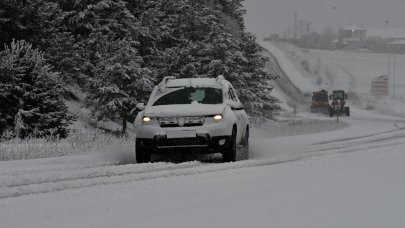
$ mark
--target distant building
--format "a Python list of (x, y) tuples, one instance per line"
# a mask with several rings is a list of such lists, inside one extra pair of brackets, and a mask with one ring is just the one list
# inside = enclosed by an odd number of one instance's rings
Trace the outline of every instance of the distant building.
[(396, 40), (398, 41), (393, 41), (387, 44), (389, 49), (392, 53), (396, 53), (405, 54), (405, 40)]
[(362, 26), (353, 25), (342, 28), (339, 32), (339, 39), (333, 41), (333, 42), (339, 50), (343, 48), (350, 49), (360, 49), (365, 48), (371, 51), (382, 52), (405, 53), (405, 30), (401, 28), (382, 28), (378, 29), (372, 28), (366, 28)]
[(342, 38), (345, 39), (360, 40), (364, 40), (366, 39), (367, 29), (362, 26), (350, 25), (352, 26), (347, 26), (342, 29), (341, 34)]
[(382, 49), (386, 52), (399, 53), (405, 53), (405, 30), (400, 28), (387, 28), (385, 29), (368, 29), (367, 32), (367, 39), (369, 43), (376, 42), (380, 43), (380, 47), (379, 48), (377, 47), (371, 49), (379, 50), (377, 49)]
[(340, 30), (339, 35), (340, 43), (344, 45), (344, 47), (348, 48), (353, 49), (363, 48), (364, 47), (367, 36), (367, 29), (362, 26), (350, 25), (352, 26), (347, 26)]
[(367, 29), (366, 34), (367, 39), (382, 39), (392, 41), (405, 40), (405, 30), (401, 28), (384, 28), (382, 29)]

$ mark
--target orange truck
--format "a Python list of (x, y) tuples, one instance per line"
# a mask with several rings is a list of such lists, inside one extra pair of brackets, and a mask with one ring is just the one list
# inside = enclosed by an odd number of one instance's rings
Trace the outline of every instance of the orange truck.
[(312, 101), (310, 109), (311, 109), (311, 112), (316, 113), (328, 113), (329, 111), (329, 105), (328, 92), (325, 90), (319, 90), (321, 91), (313, 92), (312, 95)]

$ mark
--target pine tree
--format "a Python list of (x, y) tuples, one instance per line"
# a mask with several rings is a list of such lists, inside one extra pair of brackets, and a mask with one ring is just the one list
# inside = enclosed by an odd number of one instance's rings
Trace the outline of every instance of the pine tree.
[(129, 1), (129, 8), (140, 21), (143, 26), (148, 28), (148, 33), (140, 34), (141, 50), (140, 54), (145, 58), (145, 63), (153, 72), (153, 76), (158, 81), (165, 76), (172, 75), (179, 78), (190, 77), (215, 77), (222, 74), (240, 90), (239, 94), (242, 101), (246, 104), (246, 108), (250, 115), (268, 118), (272, 118), (280, 108), (277, 104), (277, 99), (270, 95), (272, 88), (271, 81), (275, 78), (263, 70), (267, 59), (260, 55), (262, 50), (256, 42), (255, 37), (244, 31), (243, 9), (242, 0), (214, 0), (210, 1), (190, 0), (177, 1), (173, 0), (151, 0), (147, 1), (139, 0), (137, 1)]
[(0, 32), (0, 50), (7, 44), (11, 43), (13, 39), (20, 40), (25, 40), (33, 45), (34, 48), (39, 48), (44, 51), (44, 55), (48, 63), (52, 65), (55, 70), (60, 72), (65, 81), (72, 81), (77, 73), (75, 66), (77, 63), (74, 56), (76, 55), (73, 35), (67, 29), (65, 20), (69, 13), (63, 12), (58, 3), (47, 0), (29, 0), (23, 1), (5, 0), (0, 2)]
[(39, 137), (50, 135), (64, 137), (69, 133), (67, 128), (70, 123), (71, 118), (67, 113), (67, 108), (63, 102), (63, 88), (58, 73), (53, 72), (50, 65), (46, 63), (43, 53), (37, 49), (33, 49), (31, 44), (25, 41), (13, 41), (10, 46), (6, 46), (4, 50), (0, 53), (0, 134), (7, 130), (12, 130), (18, 122), (18, 132), (20, 137), (25, 137), (29, 135), (33, 135)]
[(274, 75), (270, 75), (264, 68), (268, 58), (261, 55), (263, 48), (257, 44), (255, 37), (251, 34), (245, 32), (241, 37), (240, 45), (244, 58), (240, 58), (238, 62), (244, 68), (244, 72), (240, 76), (239, 82), (243, 82), (245, 84), (238, 87), (241, 100), (245, 101), (247, 111), (252, 115), (258, 117), (263, 117), (269, 119), (274, 118), (281, 110), (280, 106), (276, 104), (280, 101), (271, 95), (271, 92), (273, 88), (272, 81), (277, 77)]
[[(270, 95), (272, 87), (271, 82), (274, 78), (263, 70), (266, 59), (260, 55), (261, 49), (257, 44), (254, 36), (244, 31), (244, 11), (241, 0), (74, 0), (27, 0), (23, 1), (3, 0), (0, 4), (0, 45), (11, 42), (12, 38), (23, 39), (31, 42), (33, 47), (44, 51), (43, 56), (65, 82), (77, 83), (89, 93), (87, 103), (93, 110), (93, 115), (99, 119), (111, 119), (123, 121), (124, 127), (136, 102), (145, 102), (154, 82), (158, 82), (165, 76), (172, 75), (179, 78), (190, 77), (215, 77), (222, 74), (239, 89), (239, 95), (251, 115), (272, 118), (279, 108), (276, 99)], [(16, 115), (0, 120), (3, 127), (12, 125)], [(30, 114), (24, 108), (25, 118)]]
[(83, 82), (88, 92), (86, 103), (92, 110), (92, 115), (99, 120), (104, 120), (108, 119), (113, 120), (122, 121), (123, 127), (122, 132), (126, 131), (127, 121), (133, 119), (131, 112), (135, 106), (137, 102), (144, 101), (152, 89), (153, 80), (150, 76), (150, 72), (147, 67), (144, 67), (144, 62), (142, 57), (138, 55), (138, 51), (141, 47), (137, 41), (140, 35), (144, 31), (139, 22), (127, 8), (126, 2), (119, 0), (78, 0), (73, 4), (69, 1), (61, 1), (60, 6), (65, 11), (69, 11), (69, 15), (66, 17), (68, 30), (74, 35), (76, 40), (77, 56), (80, 62), (78, 66), (79, 70), (78, 79)]
[(136, 49), (137, 43), (129, 40), (123, 39), (119, 40), (109, 39), (101, 34), (94, 34), (94, 36), (102, 36), (97, 38), (98, 42), (98, 48), (99, 52), (97, 64), (95, 66), (94, 77), (90, 78), (89, 82), (90, 94), (87, 101), (88, 105), (92, 108), (92, 112), (93, 116), (100, 120), (108, 119), (117, 120), (121, 120), (123, 128), (121, 132), (126, 133), (127, 123), (128, 120), (133, 120), (133, 113), (131, 118), (131, 112), (137, 103), (146, 100), (150, 92), (153, 88), (154, 82), (149, 76), (150, 72), (147, 68), (142, 67), (143, 62)]

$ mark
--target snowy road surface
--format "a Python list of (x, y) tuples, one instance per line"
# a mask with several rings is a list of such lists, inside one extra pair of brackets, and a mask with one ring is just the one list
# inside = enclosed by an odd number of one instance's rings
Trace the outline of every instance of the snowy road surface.
[(97, 156), (71, 156), (61, 158), (0, 162), (0, 227), (347, 227), (405, 227), (405, 120), (380, 116), (353, 109), (353, 116), (342, 120), (349, 126), (339, 130), (301, 135), (269, 138), (263, 131), (257, 129), (251, 133), (251, 160), (225, 164), (193, 162), (176, 164), (164, 163), (117, 165), (118, 161), (103, 159)]

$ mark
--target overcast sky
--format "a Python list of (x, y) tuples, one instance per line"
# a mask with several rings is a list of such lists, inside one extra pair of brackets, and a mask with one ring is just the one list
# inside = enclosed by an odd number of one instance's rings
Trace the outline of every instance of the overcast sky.
[(260, 39), (272, 33), (277, 33), (281, 35), (288, 28), (293, 28), (294, 24), (294, 12), (297, 12), (298, 20), (312, 21), (312, 28), (318, 32), (327, 27), (334, 27), (336, 30), (340, 27), (354, 24), (357, 25), (362, 25), (368, 28), (383, 28), (387, 27), (394, 28), (401, 28), (405, 29), (405, 0), (245, 0), (245, 7), (247, 11), (246, 18), (246, 24), (247, 30), (256, 34)]

